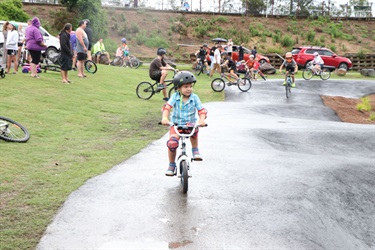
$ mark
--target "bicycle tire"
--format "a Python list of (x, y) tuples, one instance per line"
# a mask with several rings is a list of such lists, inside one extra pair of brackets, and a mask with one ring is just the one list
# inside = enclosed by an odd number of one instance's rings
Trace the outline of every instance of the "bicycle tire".
[(199, 75), (201, 73), (202, 67), (202, 63), (201, 62), (197, 63), (197, 64), (195, 68), (195, 75)]
[(313, 74), (312, 70), (310, 69), (305, 69), (302, 74), (303, 78), (306, 80), (310, 80), (312, 78)]
[(12, 142), (16, 142), (23, 143), (28, 141), (30, 137), (30, 135), (27, 129), (21, 124), (9, 118), (4, 117), (0, 116), (0, 139), (2, 139), (5, 141)]
[(219, 78), (215, 78), (211, 83), (211, 88), (216, 92), (220, 92), (224, 90), (225, 86), (225, 81), (223, 79)]
[(288, 80), (285, 86), (286, 93), (286, 97), (289, 98), (291, 93), (291, 85), (289, 81)]
[(188, 191), (188, 181), (189, 177), (188, 170), (188, 165), (186, 160), (182, 160), (180, 163), (180, 167), (181, 181), (182, 191), (183, 193), (187, 193)]
[(244, 79), (243, 77), (238, 85), (238, 87), (242, 92), (246, 92), (251, 89), (252, 85), (252, 84), (249, 78), (244, 77)]
[(331, 71), (327, 69), (323, 69), (320, 75), (320, 77), (322, 80), (326, 80), (329, 79), (331, 75)]
[(141, 99), (147, 100), (151, 98), (155, 93), (154, 89), (152, 84), (148, 82), (142, 82), (137, 86), (136, 91), (137, 96)]
[(140, 64), (139, 60), (135, 58), (131, 58), (129, 61), (129, 64), (131, 68), (137, 69), (140, 65)]
[(84, 62), (84, 66), (87, 71), (88, 72), (92, 74), (96, 73), (97, 71), (97, 66), (95, 62), (91, 60), (87, 60)]
[(121, 67), (123, 64), (123, 58), (119, 56), (117, 56), (117, 58), (116, 56), (112, 62), (114, 66), (116, 66)]

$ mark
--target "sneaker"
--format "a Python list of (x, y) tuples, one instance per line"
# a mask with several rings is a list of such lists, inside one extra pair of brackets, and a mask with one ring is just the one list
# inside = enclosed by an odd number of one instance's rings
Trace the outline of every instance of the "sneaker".
[(292, 83), (291, 87), (294, 88), (295, 88), (295, 83)]
[(286, 86), (286, 82), (283, 82), (283, 86)]
[(165, 173), (166, 176), (174, 176), (175, 170), (176, 167), (174, 166), (169, 166), (166, 172)]
[(166, 88), (166, 86), (162, 84), (159, 84), (157, 88), (157, 90), (162, 90)]
[(200, 151), (197, 151), (193, 153), (193, 160), (198, 161), (202, 161), (203, 159), (199, 152)]

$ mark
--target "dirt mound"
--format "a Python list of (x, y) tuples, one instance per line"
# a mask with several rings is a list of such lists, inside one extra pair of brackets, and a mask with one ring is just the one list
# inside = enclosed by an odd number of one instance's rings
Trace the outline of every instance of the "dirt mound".
[(364, 111), (357, 111), (356, 105), (362, 102), (361, 99), (350, 98), (346, 98), (341, 96), (322, 96), (322, 99), (325, 105), (329, 107), (334, 110), (342, 122), (354, 123), (361, 124), (375, 124), (375, 120), (370, 121), (370, 114), (375, 112), (375, 94), (368, 95), (372, 109), (370, 112)]

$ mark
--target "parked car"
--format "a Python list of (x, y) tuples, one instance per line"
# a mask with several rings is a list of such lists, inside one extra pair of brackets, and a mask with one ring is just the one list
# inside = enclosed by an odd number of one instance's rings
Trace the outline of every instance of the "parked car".
[[(58, 52), (60, 49), (60, 43), (58, 38), (54, 36), (53, 36), (46, 30), (41, 26), (39, 29), (43, 35), (44, 41), (47, 45), (46, 54), (53, 54), (58, 53)], [(2, 32), (0, 32), (0, 55), (3, 55), (4, 37)], [(25, 31), (28, 26), (27, 23), (17, 22), (17, 23), (22, 25), (22, 29), (24, 34), (25, 34)], [(0, 21), (0, 27), (3, 27), (5, 21)]]
[(314, 52), (318, 52), (322, 58), (324, 62), (324, 67), (328, 68), (331, 70), (338, 68), (342, 68), (346, 70), (352, 69), (352, 63), (350, 59), (336, 55), (335, 53), (328, 49), (323, 47), (305, 46), (293, 48), (292, 53), (294, 59), (297, 63), (300, 68), (306, 68), (311, 62), (314, 58)]

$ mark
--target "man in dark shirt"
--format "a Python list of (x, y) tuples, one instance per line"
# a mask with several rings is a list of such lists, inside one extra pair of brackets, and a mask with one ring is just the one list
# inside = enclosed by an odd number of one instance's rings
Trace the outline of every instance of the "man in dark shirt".
[(86, 33), (89, 41), (89, 45), (87, 49), (88, 50), (87, 53), (87, 58), (88, 60), (92, 60), (91, 49), (94, 42), (93, 37), (93, 32), (91, 28), (90, 20), (88, 19), (83, 20), (86, 21), (86, 28), (84, 30)]
[(211, 64), (210, 65), (210, 70), (211, 70), (213, 69), (213, 65), (215, 64), (212, 63), (214, 58), (214, 53), (216, 49), (218, 44), (220, 43), (216, 42), (214, 46), (210, 49), (209, 55)]
[(239, 61), (242, 61), (244, 56), (244, 51), (243, 47), (244, 43), (241, 43), (240, 47), (239, 45)]

